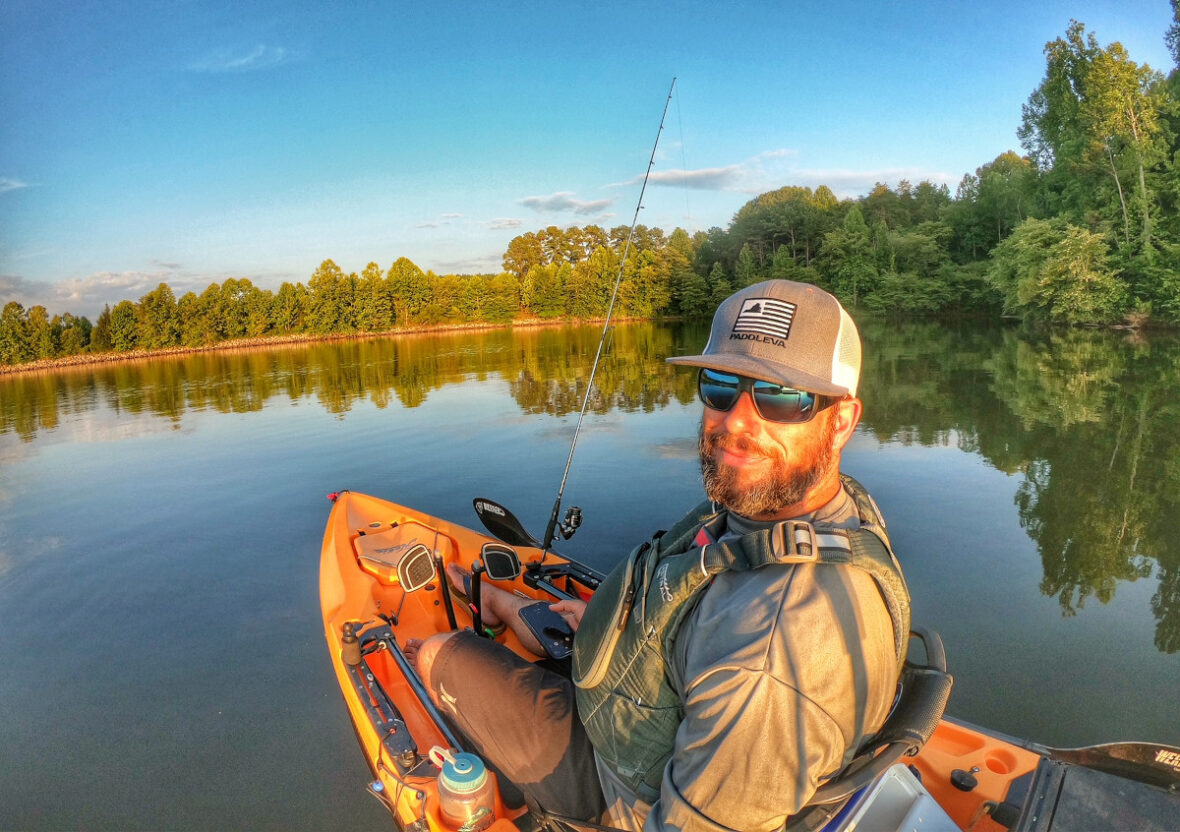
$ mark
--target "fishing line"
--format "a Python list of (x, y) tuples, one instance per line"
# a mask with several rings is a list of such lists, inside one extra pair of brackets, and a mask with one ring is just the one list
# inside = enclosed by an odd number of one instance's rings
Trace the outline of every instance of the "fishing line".
[(654, 162), (669, 105), (671, 101), (676, 80), (674, 76), (664, 106), (647, 168), (643, 180), (632, 223), (629, 230), (602, 332), (588, 382), (570, 450), (552, 511), (543, 540), (542, 551), (547, 554), (557, 532), (558, 516), (577, 442), (584, 420), (585, 415), (594, 387), (594, 379), (610, 327), (610, 322), (629, 253), (647, 185)]
[(682, 160), (681, 174), (682, 184), (685, 200), (685, 218), (686, 226), (691, 217), (691, 213), (688, 182), (687, 174), (688, 172), (685, 149), (684, 134), (682, 123), (680, 99), (677, 99), (677, 126), (679, 131)]

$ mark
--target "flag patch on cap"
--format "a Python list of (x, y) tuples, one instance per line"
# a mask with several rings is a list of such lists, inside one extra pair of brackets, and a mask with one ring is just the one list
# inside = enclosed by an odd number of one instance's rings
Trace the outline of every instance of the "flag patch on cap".
[(733, 333), (747, 333), (764, 335), (785, 340), (788, 336), (796, 309), (796, 304), (771, 298), (756, 298), (744, 300), (733, 328)]

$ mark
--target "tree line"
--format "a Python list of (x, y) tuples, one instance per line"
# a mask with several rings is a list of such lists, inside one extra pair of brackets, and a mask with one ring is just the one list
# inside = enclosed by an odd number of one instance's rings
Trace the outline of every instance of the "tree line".
[[(1168, 76), (1133, 61), (1119, 42), (1104, 46), (1077, 21), (1045, 47), (1046, 75), (1024, 105), (1018, 133), (1025, 156), (1009, 150), (964, 176), (953, 195), (945, 184), (900, 182), (894, 189), (879, 182), (864, 198), (839, 200), (827, 186), (787, 186), (758, 196), (739, 209), (728, 226), (694, 233), (638, 226), (625, 263), (616, 312), (624, 316), (706, 318), (733, 290), (770, 277), (802, 280), (827, 288), (852, 307), (906, 315), (977, 313), (1072, 324), (1180, 324), (1180, 0), (1171, 0), (1174, 22), (1164, 37), (1176, 65)], [(87, 318), (9, 302), (0, 314), (0, 365), (80, 354), (207, 346), (227, 340), (273, 336), (387, 332), (399, 328), (453, 324), (600, 318), (605, 315), (626, 245), (628, 228), (551, 227), (517, 236), (507, 246), (499, 274), (435, 275), (402, 256), (387, 269), (371, 262), (357, 275), (326, 259), (305, 283), (285, 283), (275, 292), (235, 278), (177, 298), (166, 282), (140, 298), (107, 306), (92, 325)]]

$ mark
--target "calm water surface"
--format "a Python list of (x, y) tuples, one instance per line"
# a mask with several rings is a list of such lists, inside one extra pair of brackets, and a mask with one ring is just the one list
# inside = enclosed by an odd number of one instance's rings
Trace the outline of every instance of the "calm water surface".
[[(173, 359), (0, 380), (0, 829), (384, 829), (387, 816), (361, 789), (368, 776), (327, 659), (319, 615), (317, 569), (329, 491), (351, 487), (473, 525), (472, 496), (497, 497), (539, 533), (558, 483), (599, 332), (590, 327), (364, 341)], [(884, 510), (914, 596), (914, 621), (942, 632), (956, 678), (951, 713), (1056, 746), (1139, 738), (1180, 744), (1180, 535), (1180, 340), (1075, 331), (1036, 336), (1009, 329), (865, 322), (864, 421), (845, 456), (845, 469), (866, 483)], [(606, 568), (638, 539), (678, 518), (700, 495), (694, 440), (699, 414), (691, 373), (665, 366), (665, 356), (700, 349), (705, 331), (641, 324), (616, 329), (565, 499), (583, 507), (587, 522), (565, 550)]]

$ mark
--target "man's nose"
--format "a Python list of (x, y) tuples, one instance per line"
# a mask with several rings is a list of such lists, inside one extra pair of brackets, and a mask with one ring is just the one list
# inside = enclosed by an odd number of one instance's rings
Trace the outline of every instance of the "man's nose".
[(749, 433), (754, 431), (761, 418), (757, 411), (750, 393), (746, 391), (742, 391), (731, 409), (726, 413), (725, 424), (729, 433)]

